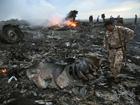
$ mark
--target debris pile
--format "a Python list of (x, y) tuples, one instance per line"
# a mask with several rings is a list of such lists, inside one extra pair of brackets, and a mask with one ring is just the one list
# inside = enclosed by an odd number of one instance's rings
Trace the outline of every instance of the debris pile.
[[(123, 68), (121, 73), (118, 77), (119, 82), (115, 83), (110, 76), (110, 72), (108, 68), (107, 55), (105, 50), (101, 47), (103, 38), (105, 34), (104, 28), (100, 24), (96, 26), (92, 26), (90, 33), (74, 30), (59, 31), (55, 30), (51, 30), (42, 28), (34, 29), (27, 28), (24, 33), (25, 37), (23, 42), (14, 45), (0, 43), (0, 67), (5, 67), (0, 69), (0, 74), (4, 72), (6, 67), (9, 73), (8, 76), (0, 77), (0, 104), (3, 105), (67, 105), (140, 105), (140, 82), (139, 84), (140, 66), (139, 64), (140, 60), (140, 49), (139, 45), (140, 41), (139, 31), (140, 25), (137, 26), (136, 32), (137, 36), (129, 45), (127, 57), (127, 65)], [(93, 57), (93, 53), (97, 56)]]

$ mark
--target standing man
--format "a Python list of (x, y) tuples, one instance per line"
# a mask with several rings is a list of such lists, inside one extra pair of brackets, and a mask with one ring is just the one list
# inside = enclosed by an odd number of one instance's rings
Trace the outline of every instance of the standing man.
[(115, 20), (113, 16), (111, 14), (110, 19), (110, 20), (113, 24)]
[(101, 16), (103, 20), (104, 23), (105, 21), (105, 14), (102, 14)]
[(137, 22), (137, 14), (135, 14), (135, 21), (134, 23), (136, 26)]
[(97, 23), (99, 23), (99, 20), (100, 16), (98, 15), (97, 19)]
[(93, 16), (91, 16), (93, 15), (89, 16), (89, 23), (93, 23)]
[(117, 26), (113, 25), (112, 21), (106, 21), (105, 23), (105, 27), (107, 31), (106, 30), (106, 35), (104, 39), (104, 46), (107, 50), (109, 55), (110, 68), (113, 78), (114, 76), (115, 81), (118, 74), (119, 74), (122, 67), (125, 54), (126, 50), (126, 42), (127, 44), (129, 40), (133, 39), (134, 35), (134, 31), (128, 28), (121, 26)]

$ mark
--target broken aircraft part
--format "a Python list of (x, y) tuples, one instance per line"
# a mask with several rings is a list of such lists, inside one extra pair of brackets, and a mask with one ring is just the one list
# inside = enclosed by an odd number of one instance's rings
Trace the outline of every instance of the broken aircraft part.
[(9, 43), (11, 44), (21, 42), (19, 41), (23, 40), (24, 34), (23, 33), (20, 29), (18, 25), (19, 24), (16, 24), (8, 22), (0, 22), (0, 38), (2, 42)]
[(28, 70), (27, 73), (28, 78), (33, 81), (36, 85), (36, 86), (41, 88), (45, 88), (49, 86), (53, 87), (64, 88), (72, 84), (72, 82), (77, 81), (87, 81), (92, 79), (96, 79), (97, 69), (98, 71), (99, 59), (96, 57), (82, 57), (76, 60), (72, 63), (67, 65), (63, 65), (50, 63), (45, 62), (47, 63), (42, 62), (34, 69)]
[(41, 88), (45, 88), (49, 86), (51, 87), (53, 87), (51, 86), (56, 87), (56, 84), (53, 83), (55, 83), (55, 79), (60, 75), (64, 68), (64, 66), (51, 63), (48, 63), (40, 62), (37, 67), (33, 68), (34, 69), (27, 70), (27, 77), (35, 83), (37, 87)]

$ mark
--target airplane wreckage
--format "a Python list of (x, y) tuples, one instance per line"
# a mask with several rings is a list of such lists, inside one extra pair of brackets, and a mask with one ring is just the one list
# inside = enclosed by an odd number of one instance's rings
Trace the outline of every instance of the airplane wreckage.
[[(107, 52), (101, 47), (103, 39), (105, 32), (102, 21), (96, 24), (85, 22), (80, 22), (73, 18), (70, 19), (72, 13), (69, 13), (62, 25), (56, 25), (48, 27), (36, 27), (36, 28), (28, 26), (25, 22), (19, 22), (16, 20), (8, 21), (4, 21), (0, 22), (0, 40), (6, 43), (0, 43), (0, 105), (67, 105), (139, 105), (140, 99), (140, 85), (139, 81), (140, 69), (140, 49), (139, 45), (140, 41), (139, 29), (140, 25), (138, 23), (136, 30), (136, 37), (128, 46), (127, 63), (126, 67), (123, 68), (121, 72), (118, 76), (118, 82), (114, 82), (114, 81), (110, 74), (109, 65), (107, 58)], [(134, 24), (129, 22), (125, 25), (130, 28)], [(77, 13), (75, 10), (74, 12), (76, 15)]]
[(20, 28), (19, 29), (19, 24), (15, 23), (17, 22), (7, 21), (1, 21), (0, 24), (0, 40), (2, 41), (10, 44), (19, 42), (23, 39), (24, 35)]

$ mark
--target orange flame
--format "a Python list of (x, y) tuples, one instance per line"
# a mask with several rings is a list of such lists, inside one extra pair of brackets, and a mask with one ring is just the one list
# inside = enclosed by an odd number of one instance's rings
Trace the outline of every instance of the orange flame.
[(5, 76), (7, 76), (8, 72), (9, 71), (5, 68), (0, 68), (0, 75)]
[(77, 23), (78, 22), (74, 21), (68, 20), (70, 21), (66, 21), (66, 25), (73, 28), (77, 27)]

